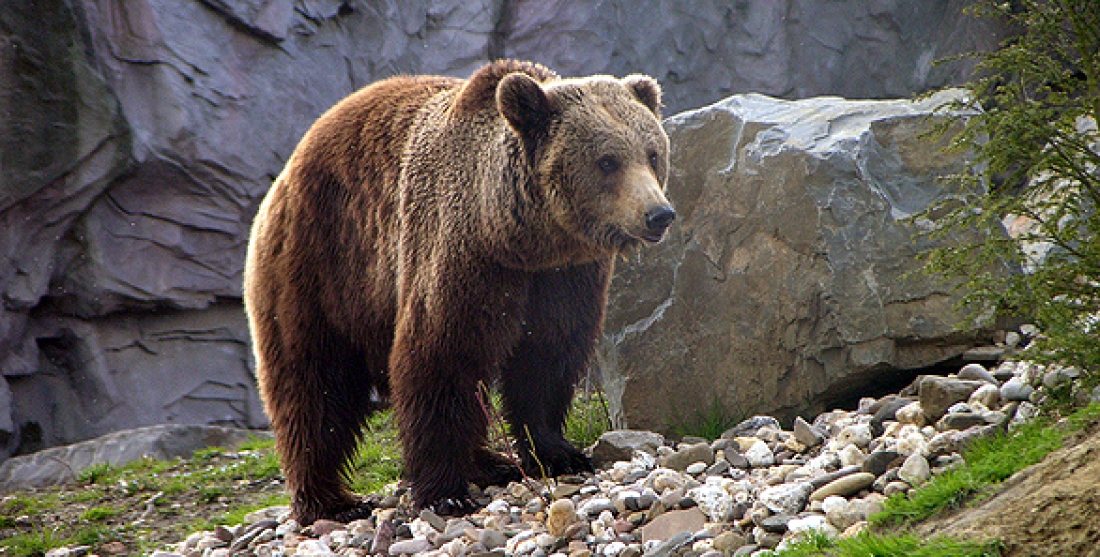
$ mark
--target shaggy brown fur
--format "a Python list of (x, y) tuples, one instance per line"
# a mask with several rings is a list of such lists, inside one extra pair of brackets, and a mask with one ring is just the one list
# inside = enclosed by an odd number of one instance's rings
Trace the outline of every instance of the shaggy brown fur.
[(368, 413), (392, 398), (404, 452), (405, 476), (417, 505), (453, 515), (474, 510), (467, 485), (514, 480), (519, 471), (486, 448), (486, 418), (476, 396), (480, 385), (500, 379), (507, 418), (519, 436), (523, 466), (555, 475), (590, 469), (589, 461), (563, 438), (561, 430), (574, 385), (590, 357), (599, 332), (614, 255), (632, 246), (660, 240), (674, 214), (662, 192), (667, 174), (668, 142), (658, 119), (660, 88), (649, 77), (561, 79), (536, 64), (502, 61), (485, 66), (468, 80), (439, 77), (397, 77), (373, 84), (348, 97), (322, 116), (303, 138), (262, 205), (254, 223), (246, 267), (245, 296), (254, 343), (260, 389), (275, 432), (296, 518), (305, 525), (319, 518), (350, 519), (366, 510), (347, 489), (343, 474)]

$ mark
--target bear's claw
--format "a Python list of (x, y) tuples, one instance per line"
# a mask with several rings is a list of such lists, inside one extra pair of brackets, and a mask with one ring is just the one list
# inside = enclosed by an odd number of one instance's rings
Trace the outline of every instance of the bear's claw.
[(437, 501), (425, 507), (440, 516), (450, 516), (455, 517), (467, 515), (476, 511), (481, 507), (473, 499), (467, 496), (459, 498), (448, 498)]
[(332, 515), (331, 520), (346, 524), (357, 520), (370, 518), (376, 505), (368, 500), (361, 500), (352, 507)]
[(523, 473), (515, 463), (504, 455), (485, 449), (475, 454), (475, 468), (471, 473), (470, 482), (475, 484), (482, 488), (492, 485), (504, 486), (511, 482), (522, 481)]

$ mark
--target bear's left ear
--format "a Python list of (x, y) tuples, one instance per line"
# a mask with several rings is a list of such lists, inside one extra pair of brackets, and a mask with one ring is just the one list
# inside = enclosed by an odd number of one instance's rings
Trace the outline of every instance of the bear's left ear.
[(546, 92), (538, 82), (526, 74), (517, 72), (505, 76), (497, 86), (496, 99), (498, 109), (514, 130), (522, 136), (529, 137), (544, 129), (554, 115), (551, 101)]
[(657, 81), (650, 77), (645, 75), (633, 74), (622, 79), (623, 85), (633, 92), (637, 99), (654, 113), (660, 119), (660, 109), (662, 105), (661, 99), (662, 93), (660, 86)]

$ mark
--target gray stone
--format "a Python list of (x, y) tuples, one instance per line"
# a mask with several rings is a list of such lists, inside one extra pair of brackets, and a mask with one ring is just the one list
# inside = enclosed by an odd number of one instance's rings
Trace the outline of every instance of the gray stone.
[(883, 434), (883, 422), (890, 421), (896, 420), (896, 414), (898, 410), (914, 402), (907, 398), (895, 396), (891, 396), (883, 399), (874, 413), (870, 424), (873, 432), (876, 436)]
[(928, 480), (931, 476), (931, 472), (929, 464), (926, 458), (919, 453), (914, 453), (907, 458), (898, 471), (899, 478), (913, 486), (919, 486)]
[(715, 455), (714, 451), (707, 442), (700, 443), (683, 446), (677, 451), (671, 455), (665, 458), (659, 459), (659, 464), (665, 467), (680, 471), (684, 471), (688, 466), (701, 461), (706, 467), (714, 463)]
[(641, 528), (642, 541), (646, 542), (654, 540), (666, 541), (674, 538), (678, 535), (686, 533), (690, 536), (704, 527), (707, 518), (699, 508), (692, 508), (687, 510), (670, 511), (658, 516)]
[(840, 478), (863, 471), (861, 465), (854, 465), (850, 466), (846, 466), (838, 470), (815, 477), (809, 480), (810, 483), (815, 490)]
[(648, 431), (626, 430), (612, 430), (602, 434), (592, 448), (591, 454), (594, 464), (598, 467), (606, 466), (617, 461), (629, 461), (636, 450), (655, 454), (657, 448), (664, 445), (665, 439), (661, 434)]
[(731, 467), (729, 461), (725, 459), (716, 460), (714, 464), (706, 468), (705, 471), (708, 476), (720, 476), (725, 474)]
[[(960, 355), (989, 332), (956, 329), (958, 292), (940, 279), (919, 272), (917, 224), (908, 218), (945, 193), (935, 177), (963, 169), (964, 158), (944, 155), (922, 132), (935, 123), (934, 110), (963, 93), (951, 90), (915, 103), (906, 101), (849, 101), (821, 98), (790, 102), (757, 95), (741, 95), (665, 121), (673, 145), (669, 197), (680, 215), (665, 242), (643, 252), (617, 272), (610, 298), (604, 340), (597, 354), (613, 417), (635, 428), (665, 430), (673, 417), (699, 405), (698, 392), (714, 393), (717, 404), (749, 413), (784, 408), (784, 420), (808, 409), (819, 410), (829, 397), (852, 395), (887, 369), (911, 369), (935, 364)], [(651, 355), (676, 353), (676, 358), (655, 358)]]
[(391, 544), (388, 551), (389, 555), (411, 555), (427, 551), (433, 548), (432, 544), (429, 540), (421, 538), (412, 538), (412, 539), (397, 541)]
[(484, 545), (487, 549), (492, 550), (504, 547), (507, 542), (507, 538), (502, 532), (489, 528), (485, 528), (478, 531), (477, 537), (477, 541)]
[(751, 465), (746, 457), (741, 453), (731, 449), (725, 452), (725, 459), (732, 467), (743, 470), (750, 468)]
[(749, 465), (755, 468), (767, 467), (775, 464), (776, 460), (772, 451), (765, 442), (757, 442), (744, 452), (743, 456)]
[(977, 363), (970, 363), (961, 368), (957, 375), (958, 379), (973, 380), (979, 380), (996, 385), (1000, 384), (985, 367)]
[(983, 415), (971, 412), (958, 412), (945, 414), (936, 425), (936, 429), (940, 431), (953, 430), (964, 430), (976, 425), (985, 425), (987, 422)]
[(1026, 383), (1021, 378), (1012, 378), (1003, 384), (1000, 388), (1000, 398), (1005, 401), (1028, 401), (1030, 397), (1034, 392), (1034, 388)]
[(873, 474), (879, 476), (886, 472), (899, 458), (900, 454), (894, 451), (885, 450), (875, 451), (870, 453), (863, 463), (862, 470)]
[(919, 396), (921, 407), (926, 417), (931, 421), (938, 421), (953, 404), (966, 401), (972, 393), (986, 383), (982, 381), (974, 381), (935, 376), (926, 376), (920, 383)]
[(754, 544), (742, 546), (733, 553), (733, 557), (748, 557), (754, 554), (762, 548)]
[(74, 475), (91, 466), (102, 464), (117, 466), (146, 457), (163, 460), (189, 457), (197, 450), (209, 447), (233, 448), (255, 437), (270, 438), (270, 433), (215, 426), (160, 425), (112, 433), (95, 439), (66, 446), (51, 448), (29, 455), (11, 458), (0, 465), (0, 492), (62, 484), (75, 481)]
[(773, 513), (794, 515), (802, 511), (808, 501), (813, 488), (809, 482), (797, 482), (795, 483), (783, 484), (762, 488), (756, 499), (762, 503)]
[(814, 447), (822, 443), (826, 438), (825, 434), (807, 422), (800, 416), (795, 418), (793, 426), (793, 433), (795, 437), (799, 442), (808, 447)]
[(999, 387), (993, 384), (988, 384), (983, 386), (973, 392), (968, 400), (969, 405), (978, 402), (987, 408), (994, 409), (999, 405), (1001, 399)]
[(782, 534), (787, 531), (787, 525), (793, 517), (790, 515), (782, 514), (778, 514), (767, 517), (761, 520), (758, 525), (766, 532)]
[(781, 429), (779, 422), (774, 418), (770, 416), (764, 416), (758, 415), (744, 420), (726, 431), (720, 436), (725, 439), (733, 439), (739, 437), (746, 437), (755, 436), (758, 430), (765, 427)]
[(422, 509), (419, 514), (419, 518), (429, 524), (438, 532), (444, 532), (447, 528), (447, 524), (445, 520), (434, 512), (429, 509)]

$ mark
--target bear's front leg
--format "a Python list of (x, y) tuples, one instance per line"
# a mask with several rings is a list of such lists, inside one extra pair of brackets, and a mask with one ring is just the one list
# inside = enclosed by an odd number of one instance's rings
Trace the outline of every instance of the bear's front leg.
[[(426, 296), (410, 292), (399, 314), (394, 346), (390, 358), (391, 390), (404, 455), (405, 475), (417, 508), (431, 508), (440, 514), (459, 515), (472, 512), (478, 508), (467, 490), (470, 482), (498, 481), (511, 474), (507, 468), (486, 471), (478, 468), (486, 464), (488, 412), (478, 395), (519, 335), (521, 289), (511, 288), (507, 280), (484, 273), (493, 288), (460, 288), (440, 284)], [(494, 468), (499, 468), (500, 462), (490, 462)]]
[(506, 414), (521, 448), (524, 468), (530, 476), (552, 476), (592, 471), (590, 459), (563, 437), (563, 427), (577, 381), (584, 373), (599, 335), (611, 266), (608, 260), (537, 273), (533, 280), (525, 310), (524, 330), (519, 344), (501, 371)]

